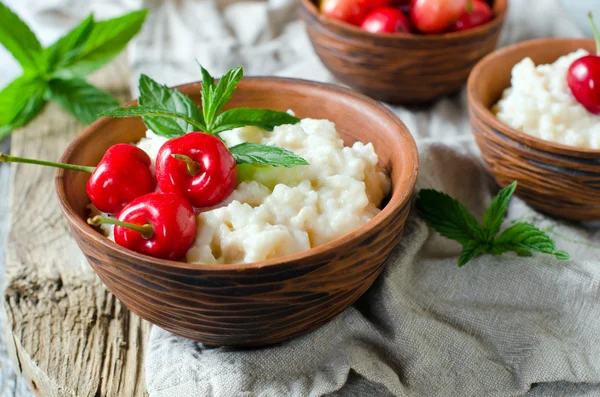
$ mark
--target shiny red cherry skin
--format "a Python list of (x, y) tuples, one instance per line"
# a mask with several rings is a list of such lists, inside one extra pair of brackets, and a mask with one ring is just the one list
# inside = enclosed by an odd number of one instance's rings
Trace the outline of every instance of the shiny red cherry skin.
[(570, 90), (578, 102), (583, 106), (591, 113), (596, 115), (600, 115), (600, 56), (592, 55), (588, 55), (576, 60), (570, 67), (567, 74), (567, 82)]
[(115, 144), (108, 149), (89, 179), (86, 188), (87, 193), (91, 201), (97, 209), (105, 213), (116, 214), (131, 201), (141, 196), (156, 191), (156, 181), (150, 169), (151, 159), (144, 151), (132, 144)]
[(140, 232), (124, 226), (114, 225), (114, 238), (116, 243), (124, 247), (139, 253), (157, 258), (171, 260), (178, 260), (183, 259), (194, 242), (197, 228), (196, 217), (192, 206), (183, 198), (173, 193), (155, 192), (137, 198), (127, 205), (120, 213), (117, 218), (119, 221), (140, 226), (151, 225), (151, 236), (145, 237)]
[(377, 9), (368, 14), (361, 25), (361, 28), (372, 33), (384, 33), (388, 34), (397, 33), (410, 33), (412, 30), (408, 18), (398, 9), (391, 7), (387, 7), (383, 8)]
[[(182, 136), (168, 141), (160, 149), (156, 159), (156, 177), (161, 191), (175, 193), (186, 199), (195, 207), (199, 208), (215, 206), (225, 200), (235, 188), (237, 179), (237, 163), (223, 142), (217, 136), (199, 132), (191, 132)], [(174, 157), (174, 155), (187, 157), (197, 166), (197, 173), (191, 173), (188, 167), (188, 163)]]
[(436, 34), (445, 32), (449, 30), (457, 19), (462, 15), (466, 8), (466, 4), (467, 0), (413, 0), (410, 11), (412, 25), (420, 32), (428, 34)]
[(321, 13), (331, 18), (359, 26), (370, 8), (368, 0), (324, 0), (321, 2), (320, 9)]
[(494, 14), (492, 10), (489, 5), (482, 0), (473, 0), (471, 12), (465, 11), (454, 24), (452, 31), (462, 31), (471, 29), (475, 27), (483, 25), (490, 21), (494, 18)]

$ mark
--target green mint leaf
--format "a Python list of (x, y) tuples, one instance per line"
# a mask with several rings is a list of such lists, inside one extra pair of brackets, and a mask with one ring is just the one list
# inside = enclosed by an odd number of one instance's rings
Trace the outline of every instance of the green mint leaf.
[[(100, 116), (104, 116), (120, 118), (137, 117), (145, 117), (154, 116), (174, 118), (183, 120), (197, 128), (200, 131), (205, 131), (206, 127), (196, 120), (191, 119), (190, 117), (184, 114), (176, 112), (168, 111), (158, 108), (153, 108), (142, 106), (130, 106), (132, 107), (120, 108), (116, 108), (112, 110), (101, 113)], [(183, 135), (183, 133), (179, 133), (176, 135), (172, 135), (162, 134), (166, 137), (171, 138)], [(161, 131), (162, 133), (167, 131)]]
[(24, 70), (41, 71), (43, 64), (42, 47), (39, 41), (35, 35), (30, 29), (15, 13), (2, 3), (0, 1), (0, 42), (15, 58), (20, 64)]
[(484, 233), (478, 221), (469, 212), (465, 206), (457, 200), (444, 193), (429, 189), (424, 189), (419, 192), (419, 196), (416, 202), (416, 207), (420, 215), (428, 225), (443, 236), (457, 241), (464, 246), (473, 241), (483, 241)]
[(214, 133), (213, 128), (217, 115), (225, 105), (229, 101), (239, 82), (243, 77), (243, 67), (237, 67), (230, 70), (222, 76), (216, 86), (214, 79), (205, 68), (199, 65), (202, 73), (202, 108), (205, 120), (210, 133)]
[(217, 115), (231, 98), (239, 83), (243, 77), (243, 68), (240, 66), (230, 70), (220, 78), (215, 90), (214, 97), (214, 102), (211, 107), (213, 121)]
[(79, 56), (85, 45), (86, 40), (91, 33), (95, 25), (93, 16), (91, 14), (77, 26), (45, 50), (46, 62), (46, 70), (52, 72), (59, 68), (69, 64), (73, 58)]
[[(139, 102), (141, 106), (164, 110), (184, 114), (204, 125), (204, 119), (200, 109), (189, 97), (174, 89), (161, 85), (147, 76), (142, 74), (139, 81), (139, 89), (140, 93)], [(143, 120), (146, 126), (156, 134), (164, 136), (179, 136), (188, 132), (197, 131), (198, 128), (182, 119), (175, 119), (168, 117), (144, 117)]]
[(0, 93), (0, 137), (2, 138), (8, 135), (15, 129), (24, 125), (36, 116), (42, 109), (45, 103), (45, 97), (48, 88), (46, 83), (42, 79), (37, 76), (28, 74), (20, 77), (15, 80), (3, 89)]
[(505, 188), (501, 189), (495, 197), (490, 205), (487, 209), (484, 216), (483, 224), (486, 240), (491, 242), (499, 231), (505, 217), (509, 202), (513, 194), (517, 187), (517, 181), (515, 181)]
[(470, 241), (463, 245), (463, 248), (459, 256), (458, 263), (458, 267), (462, 267), (466, 264), (472, 259), (483, 253), (484, 253), (484, 248), (482, 244), (478, 241)]
[(205, 69), (199, 64), (201, 70), (202, 76), (202, 90), (201, 94), (202, 110), (207, 127), (211, 128), (214, 120), (213, 116), (217, 113), (212, 109), (212, 107), (216, 101), (215, 101), (214, 97), (216, 89), (214, 79), (209, 73), (206, 69)]
[(271, 132), (274, 127), (285, 124), (296, 124), (301, 120), (285, 112), (262, 109), (244, 108), (234, 108), (221, 113), (215, 121), (212, 128), (212, 133), (218, 133), (236, 128), (247, 126), (254, 126), (262, 128)]
[(300, 165), (308, 165), (307, 161), (301, 157), (287, 150), (277, 147), (251, 143), (247, 143), (247, 142), (228, 148), (238, 164), (251, 164), (268, 165), (276, 167), (290, 167)]
[(106, 92), (88, 83), (82, 79), (74, 79), (66, 80), (54, 79), (49, 82), (51, 99), (57, 102), (66, 110), (73, 115), (80, 121), (85, 124), (90, 124), (98, 118), (99, 113), (113, 108), (118, 105), (118, 101), (112, 96)]
[(95, 71), (110, 61), (124, 49), (127, 44), (140, 30), (146, 17), (148, 10), (144, 9), (139, 11), (132, 12), (121, 17), (95, 23), (92, 30), (85, 41), (85, 45), (61, 63), (61, 68), (56, 71), (54, 77), (66, 78), (79, 77), (87, 75)]
[(560, 250), (556, 251), (553, 254), (557, 259), (562, 260), (568, 260), (570, 259), (570, 255), (567, 252)]
[(556, 251), (554, 241), (547, 235), (533, 225), (525, 222), (520, 222), (503, 231), (493, 243), (492, 253), (496, 255), (512, 251), (520, 254), (526, 252), (533, 251), (553, 255), (560, 259), (565, 259), (569, 257), (567, 253), (563, 251)]

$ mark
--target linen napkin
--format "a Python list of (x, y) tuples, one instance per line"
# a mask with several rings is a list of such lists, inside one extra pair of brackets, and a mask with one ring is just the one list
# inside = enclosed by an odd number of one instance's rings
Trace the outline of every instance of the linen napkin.
[[(517, 199), (512, 200), (506, 225), (513, 221), (528, 220), (549, 233), (560, 248), (572, 253), (572, 261), (561, 261), (539, 254), (531, 258), (482, 256), (460, 269), (456, 266), (460, 246), (433, 233), (416, 215), (411, 213), (402, 239), (375, 285), (352, 307), (319, 330), (280, 345), (258, 349), (207, 348), (156, 327), (152, 328), (145, 366), (148, 390), (151, 397), (379, 396), (600, 396), (600, 232), (597, 226), (566, 223), (536, 212)], [(145, 4), (155, 10), (130, 52), (134, 71), (146, 73), (170, 84), (200, 79), (194, 57), (217, 76), (240, 63), (248, 75), (277, 75), (335, 82), (315, 55), (296, 13), (297, 0), (241, 1), (148, 0)], [(427, 109), (392, 108), (411, 130), (419, 145), (421, 160), (418, 188), (434, 187), (460, 199), (480, 218), (497, 189), (482, 167), (467, 119), (465, 92), (441, 100)], [(512, 0), (502, 44), (543, 36), (580, 36), (579, 32), (565, 17), (553, 1)]]

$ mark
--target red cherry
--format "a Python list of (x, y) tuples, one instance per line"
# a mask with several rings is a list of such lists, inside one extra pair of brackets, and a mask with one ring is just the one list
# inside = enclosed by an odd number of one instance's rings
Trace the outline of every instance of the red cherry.
[(465, 11), (454, 24), (452, 31), (464, 31), (484, 24), (492, 20), (495, 15), (489, 5), (482, 0), (468, 0), (473, 2), (471, 7), (467, 6), (471, 11)]
[(198, 132), (192, 132), (167, 142), (161, 147), (156, 160), (156, 174), (159, 187), (162, 191), (175, 193), (185, 198), (195, 207), (210, 207), (218, 204), (227, 198), (235, 188), (237, 176), (237, 163), (223, 142), (216, 136)]
[(85, 189), (91, 201), (100, 211), (111, 214), (116, 214), (126, 205), (137, 197), (153, 192), (156, 187), (156, 182), (150, 170), (151, 159), (144, 151), (133, 145), (127, 144), (117, 144), (107, 150), (97, 167), (93, 167), (60, 163), (10, 156), (0, 153), (0, 162), (9, 162), (35, 164), (57, 168), (86, 172), (92, 174)]
[(137, 198), (127, 205), (115, 219), (98, 216), (87, 220), (90, 225), (115, 224), (114, 235), (115, 242), (121, 246), (139, 253), (162, 259), (179, 260), (185, 256), (195, 239), (197, 225), (194, 211), (191, 205), (183, 198), (173, 193), (155, 192)]
[(150, 170), (151, 161), (149, 156), (142, 150), (134, 145), (128, 144), (117, 144), (108, 149), (88, 181), (86, 188), (87, 194), (94, 205), (102, 212), (116, 214), (126, 205), (136, 198), (152, 192), (156, 189), (156, 182)]
[(600, 114), (600, 35), (593, 21), (591, 13), (588, 16), (592, 25), (597, 45), (597, 55), (591, 55), (585, 56), (575, 61), (570, 67), (567, 74), (567, 80), (568, 86), (577, 101), (589, 111), (594, 114)]
[(402, 32), (406, 33), (410, 33), (412, 29), (409, 21), (401, 11), (395, 8), (387, 7), (375, 10), (368, 14), (361, 25), (361, 29), (374, 33), (398, 33)]
[(370, 7), (367, 0), (324, 0), (321, 2), (320, 9), (321, 13), (331, 18), (335, 19), (359, 26)]
[(391, 4), (395, 1), (393, 0), (366, 0), (368, 10), (373, 10), (389, 6)]
[(461, 15), (465, 10), (467, 0), (413, 0), (411, 8), (411, 19), (412, 23), (420, 32), (429, 34), (442, 33), (448, 30)]

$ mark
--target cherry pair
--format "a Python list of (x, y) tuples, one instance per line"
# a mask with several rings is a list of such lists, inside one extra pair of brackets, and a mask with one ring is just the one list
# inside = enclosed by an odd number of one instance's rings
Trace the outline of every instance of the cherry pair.
[(196, 223), (194, 211), (190, 203), (197, 207), (211, 207), (224, 200), (235, 188), (237, 169), (235, 160), (221, 140), (214, 136), (198, 132), (194, 132), (169, 141), (160, 149), (156, 164), (156, 171), (160, 192), (153, 193), (157, 185), (150, 169), (151, 161), (147, 154), (135, 146), (128, 144), (117, 144), (108, 149), (97, 167), (91, 167), (34, 160), (0, 154), (0, 161), (37, 164), (91, 173), (86, 190), (91, 201), (99, 210), (117, 216), (116, 218), (96, 217), (87, 221), (95, 226), (104, 223), (115, 225), (114, 234), (116, 243), (137, 252), (160, 258), (176, 260), (183, 257), (195, 239)]

